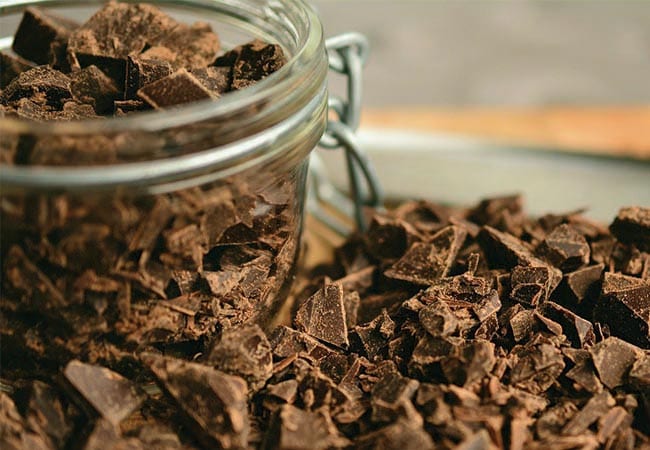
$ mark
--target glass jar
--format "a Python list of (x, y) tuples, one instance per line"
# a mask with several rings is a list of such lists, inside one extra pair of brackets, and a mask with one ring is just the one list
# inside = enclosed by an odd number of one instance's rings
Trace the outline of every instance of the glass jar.
[[(14, 155), (17, 165), (0, 164), (2, 289), (0, 299), (3, 369), (14, 371), (40, 369), (74, 357), (116, 366), (136, 350), (152, 346), (171, 352), (177, 346), (198, 346), (224, 328), (249, 321), (270, 327), (285, 298), (295, 270), (302, 225), (308, 157), (325, 131), (327, 108), (327, 59), (319, 17), (301, 0), (182, 0), (174, 1), (149, 1), (186, 24), (198, 20), (210, 23), (226, 48), (257, 38), (281, 44), (289, 61), (282, 69), (244, 91), (230, 93), (218, 101), (201, 102), (171, 110), (89, 121), (36, 123), (0, 116), (0, 153)], [(37, 5), (82, 22), (102, 5), (86, 1), (16, 1), (0, 8), (1, 48), (8, 48), (25, 6)], [(33, 354), (11, 355), (10, 348), (29, 348)]]

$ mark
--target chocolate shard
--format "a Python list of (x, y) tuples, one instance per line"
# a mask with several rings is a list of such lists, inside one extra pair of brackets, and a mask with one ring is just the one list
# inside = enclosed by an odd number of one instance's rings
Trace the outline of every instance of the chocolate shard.
[(440, 278), (447, 276), (467, 235), (464, 229), (452, 225), (441, 230), (432, 237), (430, 242), (419, 242), (412, 245), (403, 257), (384, 273), (387, 277), (405, 281), (420, 285), (430, 285)]
[(561, 224), (555, 228), (552, 232), (547, 235), (541, 245), (537, 248), (537, 253), (557, 267), (566, 272), (572, 271), (589, 263), (590, 257), (590, 248), (584, 236), (573, 226), (566, 224)]
[(430, 435), (425, 431), (423, 427), (405, 418), (401, 418), (392, 424), (372, 432), (360, 437), (356, 448), (361, 450), (380, 449), (420, 450), (427, 449), (434, 449), (435, 445)]
[(603, 384), (609, 388), (613, 389), (625, 383), (629, 372), (642, 350), (622, 340), (615, 337), (610, 337), (595, 345), (589, 349), (594, 365)]
[(630, 382), (634, 385), (642, 389), (650, 387), (650, 355), (646, 353), (644, 355), (640, 355), (632, 367), (628, 375)]
[(439, 300), (431, 303), (426, 306), (419, 311), (419, 319), (420, 323), (426, 331), (434, 337), (442, 337), (454, 334), (458, 328), (458, 321), (455, 315), (449, 307), (444, 301)]
[(482, 200), (479, 204), (468, 213), (469, 220), (480, 225), (485, 225), (515, 234), (521, 230), (521, 225), (524, 219), (523, 198), (519, 195), (512, 195), (487, 199)]
[(34, 450), (54, 450), (53, 446), (46, 437), (30, 430), (23, 420), (13, 400), (4, 392), (0, 391), (0, 445), (3, 450), (21, 450), (25, 449)]
[(118, 425), (140, 406), (142, 400), (141, 396), (136, 393), (134, 384), (120, 375), (104, 367), (87, 364), (75, 360), (68, 363), (63, 372), (65, 379), (80, 397), (80, 406), (86, 409), (89, 407), (111, 424)]
[(210, 25), (204, 22), (197, 22), (189, 26), (183, 23), (178, 23), (168, 32), (160, 36), (154, 45), (170, 49), (174, 53), (175, 57), (172, 62), (175, 67), (184, 67), (189, 70), (193, 69), (206, 67), (213, 62), (220, 48), (220, 42), (218, 37), (213, 31)]
[(635, 207), (627, 207), (620, 210), (618, 215), (610, 227), (612, 234), (621, 242), (636, 245), (641, 251), (650, 251), (650, 208), (637, 206)]
[(542, 307), (543, 315), (557, 322), (561, 325), (564, 332), (575, 348), (582, 348), (595, 344), (595, 336), (592, 323), (586, 320), (569, 310), (553, 302), (545, 302)]
[(218, 67), (232, 67), (232, 90), (240, 90), (251, 86), (280, 69), (287, 62), (282, 49), (278, 44), (270, 44), (259, 40), (255, 40), (251, 42), (237, 47), (216, 59), (214, 65)]
[(598, 428), (597, 439), (603, 444), (619, 431), (628, 427), (632, 424), (633, 418), (623, 407), (617, 406), (598, 419)]
[(478, 236), (478, 241), (487, 258), (490, 268), (495, 268), (511, 269), (517, 265), (528, 266), (537, 259), (533, 254), (531, 248), (522, 241), (510, 234), (502, 232), (490, 226), (484, 226)]
[(39, 104), (45, 105), (60, 110), (66, 102), (72, 100), (71, 85), (71, 81), (69, 77), (61, 72), (46, 66), (39, 66), (21, 73), (5, 88), (0, 97), (0, 103), (7, 105), (17, 102), (23, 98), (27, 98)]
[(301, 410), (291, 405), (284, 405), (274, 414), (265, 437), (265, 441), (262, 448), (269, 450), (321, 450), (347, 447), (351, 443), (341, 435), (328, 416), (322, 412), (314, 412)]
[(31, 63), (17, 56), (11, 55), (3, 51), (0, 51), (0, 89), (3, 89), (10, 84), (10, 82), (22, 73), (34, 67)]
[(390, 340), (394, 336), (395, 328), (395, 323), (390, 317), (385, 308), (380, 315), (367, 324), (361, 325), (357, 325), (354, 329), (351, 335), (351, 339), (354, 349), (365, 355), (372, 360), (378, 357), (385, 348)]
[(650, 349), (650, 281), (609, 272), (604, 275), (601, 291), (601, 296), (596, 305), (594, 312), (596, 320), (608, 325), (613, 335), (618, 336), (633, 344), (637, 345), (643, 348)]
[(231, 80), (231, 71), (229, 68), (209, 66), (211, 67), (193, 69), (191, 72), (203, 85), (217, 97), (218, 97), (230, 90)]
[(556, 381), (565, 368), (565, 364), (563, 356), (559, 349), (548, 343), (537, 343), (531, 341), (524, 346), (518, 346), (514, 347), (509, 356), (510, 365), (512, 368), (510, 374), (510, 382), (513, 386), (536, 395), (541, 394), (549, 389)]
[(246, 380), (250, 389), (256, 391), (264, 387), (267, 380), (271, 377), (273, 368), (271, 345), (262, 329), (256, 325), (250, 325), (224, 330), (219, 340), (213, 343), (210, 348), (205, 362), (226, 373), (239, 376)]
[(420, 386), (418, 381), (401, 376), (398, 372), (389, 372), (378, 381), (373, 387), (371, 396), (372, 414), (372, 420), (375, 422), (391, 422), (396, 419), (402, 414), (402, 410), (411, 406), (411, 400)]
[(585, 267), (569, 273), (565, 274), (562, 281), (558, 287), (558, 301), (562, 301), (565, 306), (573, 306), (581, 304), (586, 299), (591, 297), (595, 298), (598, 295), (597, 290), (605, 267), (606, 266), (602, 263), (591, 266)]
[(562, 275), (560, 271), (552, 266), (544, 265), (524, 266), (518, 265), (512, 269), (510, 284), (512, 288), (511, 297), (514, 300), (527, 305), (534, 306), (547, 300), (551, 295), (562, 279)]
[(105, 114), (112, 112), (114, 103), (121, 95), (113, 80), (104, 74), (100, 69), (95, 66), (89, 66), (72, 74), (71, 92), (74, 99), (79, 102), (91, 105), (97, 114)]
[(592, 397), (578, 413), (563, 427), (562, 432), (563, 435), (579, 435), (586, 431), (588, 427), (604, 415), (615, 405), (615, 401), (608, 391), (604, 391)]
[(154, 108), (163, 108), (170, 107), (187, 103), (215, 98), (214, 94), (206, 88), (192, 75), (185, 69), (180, 69), (168, 76), (160, 79), (141, 88), (137, 92), (137, 96)]
[(53, 48), (66, 42), (71, 32), (80, 25), (76, 22), (45, 11), (39, 8), (29, 7), (25, 9), (22, 20), (15, 34), (12, 46), (13, 51), (24, 58), (40, 65), (51, 64), (53, 61), (52, 54)]
[(194, 430), (196, 438), (209, 448), (236, 449), (246, 448), (250, 429), (247, 407), (248, 388), (246, 383), (242, 378), (226, 374), (204, 365), (152, 354), (145, 354), (142, 358), (156, 378), (161, 387), (175, 400), (187, 420), (189, 426)]
[(364, 241), (367, 251), (374, 257), (382, 261), (395, 261), (404, 255), (404, 254), (416, 240), (417, 232), (410, 224), (402, 220), (390, 218), (383, 215), (375, 215), (370, 222)]
[(306, 354), (317, 360), (320, 360), (334, 353), (334, 351), (322, 344), (317, 340), (306, 334), (285, 326), (279, 326), (271, 336), (270, 342), (273, 349), (273, 355), (279, 358), (288, 358), (298, 354)]
[(104, 420), (98, 420), (92, 428), (85, 442), (81, 448), (83, 450), (144, 450), (144, 448), (139, 440), (135, 438), (126, 438), (122, 436), (120, 430), (116, 425)]
[(345, 348), (349, 345), (345, 311), (343, 299), (344, 295), (342, 287), (337, 284), (326, 284), (323, 288), (319, 290), (301, 305), (296, 314), (294, 321), (296, 328), (324, 342), (338, 347)]
[(124, 99), (132, 99), (136, 97), (138, 90), (145, 86), (168, 76), (172, 74), (173, 70), (171, 65), (168, 61), (152, 59), (143, 59), (142, 57), (128, 56), (126, 67), (126, 79), (124, 93)]

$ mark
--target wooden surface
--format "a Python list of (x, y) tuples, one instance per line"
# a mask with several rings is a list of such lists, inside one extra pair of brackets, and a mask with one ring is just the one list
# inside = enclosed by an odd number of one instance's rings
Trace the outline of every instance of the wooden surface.
[(462, 108), (456, 109), (400, 108), (365, 110), (362, 119), (362, 127), (396, 128), (427, 132), (441, 132), (487, 138), (501, 143), (528, 145), (555, 148), (564, 148), (577, 151), (611, 154), (646, 159), (650, 159), (650, 106), (638, 107), (566, 108), (514, 109)]

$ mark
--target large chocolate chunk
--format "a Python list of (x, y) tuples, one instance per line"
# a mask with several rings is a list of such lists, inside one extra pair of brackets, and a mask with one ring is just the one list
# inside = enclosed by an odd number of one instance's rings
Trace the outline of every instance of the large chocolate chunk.
[(278, 70), (287, 62), (281, 47), (276, 44), (269, 44), (259, 40), (254, 41), (238, 47), (220, 57), (215, 61), (214, 65), (218, 67), (232, 67), (232, 89), (237, 90), (241, 90), (254, 84)]
[(10, 83), (2, 93), (0, 97), (0, 103), (7, 105), (18, 101), (24, 98), (28, 98), (33, 101), (39, 104), (43, 104), (59, 110), (63, 108), (64, 103), (72, 99), (71, 86), (71, 81), (68, 76), (58, 71), (47, 66), (40, 66), (23, 72)]
[(496, 268), (511, 269), (517, 265), (521, 265), (525, 266), (530, 265), (535, 258), (530, 248), (523, 242), (514, 236), (510, 234), (502, 232), (490, 226), (484, 226), (478, 236), (478, 241), (485, 254), (491, 268)]
[(615, 235), (618, 240), (624, 243), (636, 245), (641, 251), (650, 251), (650, 207), (626, 207), (620, 210), (618, 215), (610, 227), (611, 232)]
[(450, 226), (441, 230), (432, 237), (430, 242), (420, 242), (413, 244), (406, 254), (389, 269), (384, 273), (387, 277), (422, 285), (430, 285), (440, 278), (447, 276), (462, 245), (467, 235), (465, 230), (456, 226)]
[(120, 375), (103, 367), (85, 364), (77, 360), (69, 362), (63, 373), (67, 381), (80, 397), (80, 405), (85, 408), (90, 407), (99, 415), (114, 425), (118, 425), (132, 413), (141, 404), (142, 398), (136, 393), (134, 384)]
[[(213, 62), (220, 48), (220, 44), (218, 36), (213, 32), (209, 24), (202, 22), (197, 22), (189, 26), (183, 23), (178, 23), (170, 31), (159, 36), (155, 43), (156, 46), (170, 49), (176, 55), (172, 62), (175, 67), (186, 67), (188, 70), (205, 67)], [(152, 41), (150, 45), (155, 45)]]
[(564, 332), (575, 348), (582, 348), (595, 343), (595, 335), (593, 329), (592, 323), (586, 320), (567, 309), (553, 302), (545, 302), (542, 308), (543, 314), (547, 317), (559, 323), (562, 327)]
[(420, 310), (419, 315), (419, 320), (424, 329), (430, 334), (435, 337), (443, 337), (455, 333), (458, 327), (458, 320), (450, 308), (444, 301), (438, 300), (429, 304)]
[(345, 307), (343, 301), (344, 294), (341, 286), (337, 284), (326, 284), (323, 288), (319, 290), (301, 305), (296, 314), (294, 321), (296, 328), (324, 342), (343, 348), (347, 348), (348, 344), (348, 333), (346, 321)]
[(209, 67), (194, 69), (191, 72), (203, 85), (216, 96), (219, 96), (229, 91), (231, 83), (231, 73), (230, 69), (222, 67)]
[(594, 312), (597, 320), (608, 325), (613, 334), (643, 348), (650, 348), (650, 281), (614, 273), (605, 273), (602, 286), (601, 297), (596, 305)]
[(641, 350), (634, 346), (626, 342), (614, 337), (610, 337), (590, 348), (590, 352), (596, 369), (601, 380), (608, 388), (613, 389), (625, 383), (627, 375), (638, 357), (640, 356)]
[(264, 387), (266, 381), (271, 377), (273, 366), (272, 361), (271, 346), (266, 336), (260, 327), (256, 325), (251, 325), (224, 330), (219, 340), (212, 344), (205, 362), (228, 374), (240, 376), (246, 380), (251, 390), (256, 391)]
[(567, 224), (562, 224), (555, 228), (551, 233), (547, 235), (542, 244), (538, 247), (537, 252), (555, 266), (566, 272), (572, 271), (580, 267), (589, 263), (590, 257), (590, 248), (584, 236), (573, 227)]
[(22, 73), (34, 67), (33, 65), (19, 57), (11, 55), (3, 51), (0, 51), (0, 89), (4, 89), (15, 78)]
[(247, 407), (248, 388), (246, 382), (240, 377), (229, 375), (206, 366), (177, 359), (148, 354), (142, 357), (161, 386), (178, 404), (189, 424), (196, 434), (197, 439), (209, 448), (236, 449), (246, 448), (250, 431)]
[[(45, 11), (39, 8), (27, 7), (25, 11), (21, 22), (13, 40), (12, 49), (26, 59), (40, 65), (50, 64), (54, 63), (54, 52), (61, 51), (60, 45), (64, 46), (70, 34), (80, 25), (76, 22)], [(65, 47), (62, 52), (65, 54)]]
[(215, 95), (200, 83), (194, 76), (184, 69), (179, 70), (166, 77), (160, 79), (143, 87), (137, 91), (137, 96), (155, 108), (164, 108), (192, 102), (216, 98)]
[(348, 447), (349, 443), (338, 431), (327, 415), (322, 412), (303, 411), (291, 405), (283, 405), (276, 413), (272, 419), (268, 429), (263, 447), (268, 450), (322, 450)]
[(91, 105), (97, 114), (106, 114), (113, 111), (114, 101), (120, 98), (121, 92), (116, 86), (113, 80), (104, 74), (100, 69), (95, 66), (89, 66), (77, 72), (72, 75), (71, 92), (75, 100), (79, 102)]
[(136, 97), (138, 90), (145, 86), (168, 76), (173, 72), (171, 64), (165, 60), (145, 59), (141, 57), (129, 56), (127, 60), (126, 72), (126, 83), (124, 91), (124, 99), (132, 99)]
[(565, 274), (561, 283), (558, 287), (558, 301), (562, 301), (565, 306), (574, 306), (580, 304), (588, 298), (597, 296), (597, 289), (605, 267), (602, 263), (596, 265), (585, 267), (569, 273)]

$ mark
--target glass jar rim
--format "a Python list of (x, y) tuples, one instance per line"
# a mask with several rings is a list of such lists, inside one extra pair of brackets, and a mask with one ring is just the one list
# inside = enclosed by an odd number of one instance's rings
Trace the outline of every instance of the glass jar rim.
[[(268, 24), (255, 16), (256, 25), (246, 21), (255, 13), (270, 15), (275, 19), (289, 21), (292, 27), (290, 38), (295, 48), (282, 68), (246, 90), (230, 93), (218, 101), (199, 102), (174, 109), (101, 120), (40, 123), (0, 117), (0, 137), (7, 133), (35, 135), (45, 137), (98, 134), (103, 135), (145, 132), (152, 135), (162, 131), (191, 126), (202, 121), (212, 122), (255, 110), (260, 105), (267, 105), (250, 117), (256, 121), (271, 121), (266, 128), (242, 136), (229, 143), (220, 144), (188, 153), (171, 153), (162, 158), (150, 158), (137, 161), (85, 166), (37, 166), (0, 164), (0, 187), (3, 191), (28, 190), (60, 192), (110, 191), (125, 188), (158, 192), (173, 190), (206, 177), (215, 179), (229, 176), (279, 157), (293, 158), (289, 153), (294, 146), (288, 144), (300, 135), (305, 124), (313, 128), (310, 139), (316, 145), (324, 129), (323, 120), (327, 106), (327, 59), (321, 22), (316, 13), (304, 0), (266, 0), (265, 9), (250, 11), (251, 0), (157, 0), (165, 5), (195, 8), (211, 7), (221, 14), (254, 28), (256, 34), (269, 33)], [(0, 6), (0, 15), (30, 5), (89, 5), (85, 0), (18, 0), (9, 7)]]

